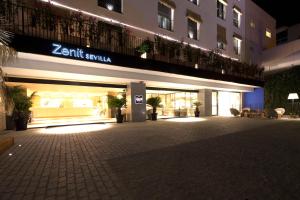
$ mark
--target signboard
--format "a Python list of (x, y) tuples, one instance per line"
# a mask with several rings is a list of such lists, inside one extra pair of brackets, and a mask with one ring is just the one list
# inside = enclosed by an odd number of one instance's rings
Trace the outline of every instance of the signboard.
[(83, 49), (79, 48), (69, 48), (58, 43), (52, 43), (52, 50), (51, 54), (53, 55), (65, 57), (70, 58), (78, 59), (95, 62), (106, 63), (112, 63), (112, 59), (110, 57), (91, 53)]
[(144, 103), (143, 96), (144, 95), (135, 95), (135, 104), (143, 104)]

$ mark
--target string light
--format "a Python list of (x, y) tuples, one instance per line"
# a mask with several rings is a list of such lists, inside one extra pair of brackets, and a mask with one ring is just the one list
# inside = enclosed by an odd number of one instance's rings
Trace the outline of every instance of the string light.
[[(97, 15), (93, 13), (78, 9), (74, 8), (75, 7), (68, 6), (58, 2), (50, 0), (41, 0), (39, 1), (46, 2), (47, 2), (55, 6), (67, 9), (72, 11), (79, 12), (86, 15), (100, 19), (104, 21), (106, 21), (113, 24), (118, 24), (125, 27), (130, 28), (147, 33), (152, 35), (156, 35), (160, 37), (168, 40), (177, 42), (181, 43), (181, 42), (185, 45), (189, 45), (192, 47), (200, 49), (204, 51), (210, 51), (209, 49), (199, 46), (195, 44), (190, 44), (186, 42), (183, 42), (174, 38), (170, 37), (166, 35), (161, 34), (142, 28), (125, 23), (122, 22), (114, 19), (98, 15)], [(239, 59), (228, 56), (220, 53), (219, 55), (226, 58), (230, 58), (233, 60), (234, 60), (238, 61)]]

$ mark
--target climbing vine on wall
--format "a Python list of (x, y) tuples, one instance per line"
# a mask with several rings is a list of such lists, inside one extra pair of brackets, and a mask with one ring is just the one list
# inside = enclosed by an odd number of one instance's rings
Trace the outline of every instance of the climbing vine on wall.
[[(286, 109), (286, 114), (290, 114), (292, 105), (291, 100), (288, 100), (288, 94), (291, 93), (298, 93), (299, 97), (300, 95), (300, 66), (296, 66), (294, 67), (289, 69), (285, 71), (276, 73), (268, 76), (266, 76), (265, 91), (265, 107), (268, 108), (273, 108), (273, 109), (281, 107)], [(294, 108), (294, 112), (296, 111), (299, 115), (300, 113), (300, 105), (299, 100), (295, 100)]]

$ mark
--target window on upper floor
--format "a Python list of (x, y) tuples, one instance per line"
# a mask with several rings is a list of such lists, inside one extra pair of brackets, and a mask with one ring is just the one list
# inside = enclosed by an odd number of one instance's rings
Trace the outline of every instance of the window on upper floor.
[(217, 17), (221, 19), (225, 20), (226, 16), (226, 12), (227, 0), (217, 0)]
[(266, 28), (266, 30), (265, 34), (267, 38), (272, 38), (272, 34), (270, 29), (268, 28)]
[(169, 5), (164, 2), (160, 1), (158, 3), (158, 23), (159, 27), (167, 30), (172, 31), (173, 30), (174, 16), (174, 6), (173, 8)]
[(122, 0), (98, 0), (98, 6), (108, 9), (108, 10), (117, 12), (122, 13)]
[(188, 9), (186, 14), (187, 18), (187, 37), (192, 39), (199, 40), (200, 36), (200, 24), (202, 23), (202, 19), (201, 16)]
[(217, 48), (223, 50), (227, 49), (226, 48), (227, 42), (226, 30), (223, 26), (217, 25)]
[(234, 51), (236, 55), (241, 55), (242, 41), (242, 40), (241, 36), (240, 36), (236, 34), (234, 34), (233, 39), (233, 45)]
[(199, 5), (199, 0), (187, 0), (189, 1), (196, 5)]
[(197, 40), (199, 39), (199, 35), (200, 23), (193, 20), (189, 18), (187, 19), (188, 25), (188, 38), (194, 39)]
[(250, 27), (254, 29), (256, 26), (254, 22), (255, 21), (251, 21), (250, 23)]
[(241, 17), (242, 13), (240, 9), (236, 6), (234, 6), (233, 9), (233, 25), (238, 28), (240, 28), (241, 22)]

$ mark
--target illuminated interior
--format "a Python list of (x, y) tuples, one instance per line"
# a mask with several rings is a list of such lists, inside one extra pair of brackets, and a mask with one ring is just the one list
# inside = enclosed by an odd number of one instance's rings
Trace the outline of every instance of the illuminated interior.
[[(230, 108), (234, 108), (240, 111), (241, 109), (241, 95), (240, 93), (232, 92), (228, 92), (220, 91), (217, 93), (218, 105), (217, 104), (218, 111), (218, 115), (221, 116), (232, 116), (230, 110)], [(214, 101), (215, 96), (213, 95), (212, 97)], [(215, 109), (213, 106), (213, 110), (215, 113)]]
[(32, 113), (31, 117), (32, 119), (30, 125), (33, 126), (42, 124), (53, 125), (70, 124), (77, 123), (96, 122), (100, 120), (102, 121), (111, 119), (114, 115), (107, 105), (107, 95), (117, 95), (125, 89), (119, 88), (109, 88), (95, 87), (77, 86), (63, 85), (43, 84), (21, 83), (9, 83), (9, 85), (21, 85), (27, 89), (28, 96), (35, 92), (37, 92), (33, 98), (33, 105), (31, 109)]
[[(179, 117), (183, 117), (194, 116), (194, 108), (195, 110), (193, 103), (197, 101), (198, 95), (198, 93), (194, 92), (183, 92), (173, 91), (153, 90), (147, 90), (147, 99), (150, 97), (154, 97), (158, 96), (160, 97), (162, 101), (161, 103), (162, 107), (158, 108), (157, 107), (158, 118)], [(151, 106), (147, 106), (147, 115), (151, 114), (152, 110)]]

